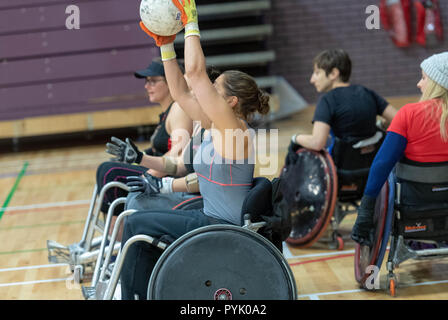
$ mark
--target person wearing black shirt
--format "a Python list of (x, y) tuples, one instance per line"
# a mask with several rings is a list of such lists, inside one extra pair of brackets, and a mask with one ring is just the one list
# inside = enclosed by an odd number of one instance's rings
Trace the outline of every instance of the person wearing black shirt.
[(376, 116), (380, 115), (390, 123), (397, 111), (391, 104), (372, 90), (360, 85), (349, 84), (352, 64), (349, 55), (342, 49), (325, 50), (313, 59), (314, 70), (310, 81), (319, 93), (325, 93), (318, 101), (313, 119), (313, 129), (311, 134), (296, 134), (292, 136), (286, 160), (286, 165), (297, 160), (296, 152), (299, 147), (320, 151), (326, 146), (329, 135), (335, 136), (341, 139), (357, 141), (373, 136), (377, 130), (376, 123)]

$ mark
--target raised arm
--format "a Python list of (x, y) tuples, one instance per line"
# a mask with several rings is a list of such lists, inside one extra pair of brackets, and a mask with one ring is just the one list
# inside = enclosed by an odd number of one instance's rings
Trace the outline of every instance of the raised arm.
[(172, 0), (174, 4), (178, 7), (182, 15), (182, 20), (185, 27), (185, 63), (186, 75), (190, 82), (191, 87), (203, 111), (218, 130), (223, 131), (226, 129), (237, 129), (242, 127), (229, 105), (235, 105), (238, 101), (236, 97), (224, 97), (223, 92), (218, 92), (207, 75), (205, 57), (200, 42), (200, 36), (196, 6), (194, 0)]
[(210, 128), (211, 122), (202, 110), (194, 95), (192, 94), (188, 85), (184, 77), (177, 61), (173, 43), (175, 39), (175, 35), (171, 36), (160, 36), (153, 33), (147, 29), (143, 22), (140, 22), (140, 26), (143, 31), (155, 40), (156, 45), (160, 47), (161, 54), (161, 58), (163, 62), (166, 78), (171, 95), (175, 101), (176, 101), (192, 120), (196, 121), (200, 121), (204, 128)]

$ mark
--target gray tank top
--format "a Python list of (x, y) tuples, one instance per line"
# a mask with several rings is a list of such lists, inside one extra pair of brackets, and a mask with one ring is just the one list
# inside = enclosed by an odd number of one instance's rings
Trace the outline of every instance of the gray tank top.
[(238, 161), (223, 158), (214, 150), (211, 134), (205, 134), (204, 140), (198, 150), (193, 161), (195, 171), (198, 175), (200, 191), (203, 197), (204, 207), (203, 211), (205, 215), (218, 219), (224, 220), (235, 225), (241, 225), (241, 212), (243, 202), (252, 186), (254, 171), (254, 164), (247, 159)]

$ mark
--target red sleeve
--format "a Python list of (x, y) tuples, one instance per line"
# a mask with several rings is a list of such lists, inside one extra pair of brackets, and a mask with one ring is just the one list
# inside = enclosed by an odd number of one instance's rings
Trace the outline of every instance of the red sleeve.
[(397, 114), (394, 117), (390, 125), (387, 130), (398, 134), (406, 138), (408, 137), (408, 120), (407, 122), (408, 114), (406, 106), (403, 106), (402, 108), (398, 110)]

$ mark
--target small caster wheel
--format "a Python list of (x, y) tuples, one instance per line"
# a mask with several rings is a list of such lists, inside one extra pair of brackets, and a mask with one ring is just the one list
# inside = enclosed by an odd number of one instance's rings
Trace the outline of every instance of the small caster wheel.
[(397, 280), (395, 276), (391, 275), (393, 276), (388, 276), (387, 285), (390, 296), (395, 297), (396, 297)]
[(337, 243), (337, 247), (336, 249), (340, 251), (342, 251), (344, 248), (344, 241), (342, 237), (343, 236), (337, 236), (336, 239)]
[(332, 237), (332, 243), (330, 244), (330, 248), (333, 249), (340, 251), (344, 249), (344, 241), (342, 237), (339, 233), (335, 232), (333, 232)]
[(84, 273), (83, 266), (81, 265), (76, 265), (74, 268), (73, 273), (73, 277), (74, 281), (76, 284), (80, 284), (82, 282), (83, 276), (83, 271)]

